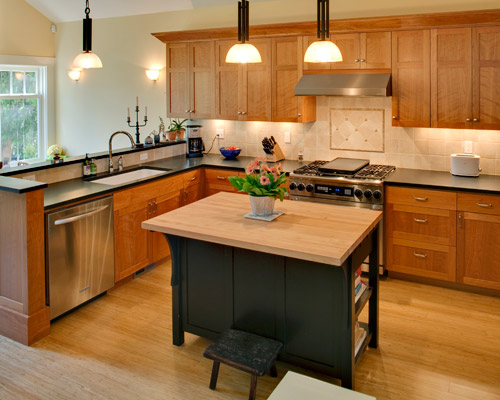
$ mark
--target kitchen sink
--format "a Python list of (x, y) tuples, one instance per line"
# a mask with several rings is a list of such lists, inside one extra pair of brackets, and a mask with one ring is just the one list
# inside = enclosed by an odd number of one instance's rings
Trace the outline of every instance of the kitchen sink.
[(132, 171), (109, 176), (107, 177), (94, 180), (91, 182), (96, 183), (110, 185), (119, 185), (151, 177), (164, 174), (169, 170), (165, 169), (161, 170), (144, 167), (144, 168), (139, 169)]

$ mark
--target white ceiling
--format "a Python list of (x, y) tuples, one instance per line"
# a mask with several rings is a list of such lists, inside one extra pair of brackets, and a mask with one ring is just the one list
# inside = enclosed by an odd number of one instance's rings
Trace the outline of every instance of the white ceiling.
[[(201, 8), (237, 4), (237, 0), (90, 0), (89, 5), (91, 10), (90, 17), (94, 19), (118, 17), (145, 14)], [(85, 16), (84, 12), (85, 8), (85, 0), (25, 0), (32, 6), (44, 15), (51, 21), (56, 23), (80, 20)], [(273, 1), (271, 0), (252, 0), (255, 1)]]

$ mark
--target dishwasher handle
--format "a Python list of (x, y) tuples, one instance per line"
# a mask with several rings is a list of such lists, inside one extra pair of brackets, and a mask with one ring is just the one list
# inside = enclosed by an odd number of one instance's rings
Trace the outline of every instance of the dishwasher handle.
[(103, 211), (108, 208), (109, 208), (109, 204), (101, 207), (87, 213), (67, 218), (54, 221), (54, 225), (61, 225), (71, 223), (79, 220), (84, 219), (99, 213)]

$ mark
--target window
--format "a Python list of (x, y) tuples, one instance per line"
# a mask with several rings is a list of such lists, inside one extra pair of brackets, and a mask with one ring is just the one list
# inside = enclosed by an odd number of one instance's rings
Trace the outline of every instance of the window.
[(45, 112), (46, 108), (46, 67), (40, 66), (22, 66), (0, 65), (0, 139), (1, 159), (5, 165), (25, 161), (38, 161), (45, 158), (46, 136)]

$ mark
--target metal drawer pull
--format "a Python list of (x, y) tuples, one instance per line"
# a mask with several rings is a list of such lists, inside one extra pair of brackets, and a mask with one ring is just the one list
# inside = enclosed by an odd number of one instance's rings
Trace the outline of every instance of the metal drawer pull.
[(412, 197), (415, 199), (413, 200), (424, 202), (428, 201), (428, 198), (426, 197), (414, 197), (416, 196)]
[(66, 219), (56, 220), (53, 225), (61, 225), (77, 221), (91, 216), (101, 212), (108, 208), (110, 206), (106, 205), (90, 212), (76, 216), (67, 218)]
[(196, 180), (196, 177), (191, 177), (193, 178), (188, 179), (188, 181), (192, 181)]
[(420, 219), (414, 218), (414, 221), (420, 223), (427, 223), (428, 221), (428, 219)]
[(415, 253), (414, 251), (413, 255), (414, 253), (414, 256), (421, 258), (427, 258), (427, 254), (423, 254)]
[(221, 176), (217, 176), (217, 179), (220, 180), (226, 180), (226, 178)]
[(491, 208), (494, 206), (491, 204), (486, 204), (480, 203), (476, 203), (478, 206), (486, 208)]

